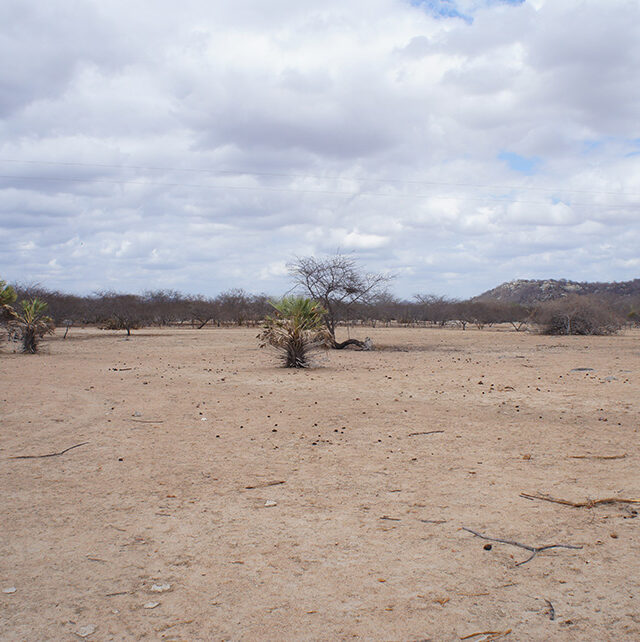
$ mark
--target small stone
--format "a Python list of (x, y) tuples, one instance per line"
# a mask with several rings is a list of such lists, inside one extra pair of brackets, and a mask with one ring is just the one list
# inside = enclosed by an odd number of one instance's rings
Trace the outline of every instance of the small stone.
[(207, 417), (201, 417), (201, 421), (207, 421)]
[(132, 416), (135, 417), (141, 417), (142, 415), (143, 414), (138, 411), (135, 411)]
[(264, 505), (266, 507), (272, 507), (277, 506), (277, 502), (273, 500), (267, 500)]
[(10, 594), (15, 593), (17, 589), (13, 586), (9, 587), (3, 588), (2, 592), (5, 594)]
[(170, 590), (171, 586), (171, 585), (167, 583), (165, 584), (153, 584), (150, 590), (153, 592), (157, 592), (159, 593), (164, 592)]
[(87, 624), (89, 625), (82, 626), (74, 633), (81, 638), (85, 638), (94, 633), (96, 629), (96, 626), (92, 624)]
[(161, 603), (157, 602), (152, 601), (145, 603), (143, 606), (143, 608), (148, 609), (153, 609), (157, 607)]

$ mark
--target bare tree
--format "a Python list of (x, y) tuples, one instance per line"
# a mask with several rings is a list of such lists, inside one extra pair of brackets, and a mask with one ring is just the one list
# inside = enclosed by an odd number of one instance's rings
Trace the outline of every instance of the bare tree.
[(326, 310), (325, 323), (330, 334), (333, 347), (339, 350), (349, 345), (355, 345), (364, 349), (367, 344), (353, 338), (339, 344), (335, 338), (335, 331), (339, 313), (345, 313), (356, 304), (368, 304), (383, 291), (391, 277), (382, 274), (364, 273), (359, 269), (354, 257), (339, 254), (326, 258), (306, 257), (298, 258), (288, 266), (289, 272), (293, 279), (296, 287), (302, 290), (307, 295), (321, 304)]

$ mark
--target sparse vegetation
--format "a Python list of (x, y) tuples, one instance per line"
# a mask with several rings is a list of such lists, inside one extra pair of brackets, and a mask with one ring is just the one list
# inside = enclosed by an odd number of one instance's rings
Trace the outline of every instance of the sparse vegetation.
[(20, 331), (22, 343), (22, 352), (33, 354), (37, 352), (39, 340), (45, 335), (53, 332), (55, 328), (53, 321), (47, 314), (47, 303), (39, 299), (35, 298), (30, 300), (21, 300), (19, 311), (14, 311), (9, 322), (10, 326), (16, 327)]
[(273, 347), (280, 353), (285, 367), (294, 368), (301, 368), (308, 367), (310, 353), (322, 347), (330, 347), (332, 338), (325, 326), (324, 317), (326, 312), (319, 303), (310, 299), (301, 297), (285, 297), (279, 301), (271, 304), (275, 311), (275, 315), (266, 317), (263, 328), (259, 337), (264, 343)]
[(341, 313), (344, 317), (355, 304), (371, 304), (383, 291), (390, 278), (386, 275), (362, 272), (353, 257), (338, 254), (324, 259), (309, 257), (299, 258), (288, 267), (296, 287), (313, 299), (320, 302), (325, 309), (324, 321), (332, 341), (332, 347), (340, 349), (350, 345), (357, 345), (362, 348), (366, 347), (363, 342), (353, 339), (338, 344), (335, 337), (336, 324)]
[(544, 303), (538, 306), (534, 314), (534, 319), (539, 325), (543, 334), (556, 335), (607, 335), (617, 333), (622, 326), (622, 320), (616, 312), (601, 299), (588, 296), (573, 295), (568, 297)]

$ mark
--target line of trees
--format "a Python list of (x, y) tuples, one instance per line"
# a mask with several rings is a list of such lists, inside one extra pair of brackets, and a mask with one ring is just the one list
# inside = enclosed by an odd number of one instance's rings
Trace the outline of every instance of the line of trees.
[[(524, 305), (491, 299), (458, 300), (431, 294), (419, 294), (408, 300), (397, 298), (386, 289), (393, 276), (362, 272), (354, 257), (338, 254), (327, 258), (304, 257), (296, 259), (288, 267), (293, 286), (292, 291), (320, 304), (324, 310), (323, 319), (334, 349), (350, 345), (366, 348), (365, 342), (351, 338), (341, 343), (336, 340), (336, 328), (340, 325), (368, 325), (441, 326), (454, 325), (465, 330), (470, 324), (480, 329), (497, 324), (509, 324), (518, 332), (533, 323), (547, 334), (611, 334), (626, 324), (640, 325), (640, 301), (627, 297), (584, 295), (572, 295), (541, 303)], [(72, 295), (36, 286), (15, 285), (11, 288), (0, 282), (4, 290), (19, 301), (45, 301), (48, 305), (47, 314), (55, 325), (69, 328), (74, 325), (96, 325), (103, 328), (123, 330), (130, 334), (132, 330), (146, 326), (189, 325), (199, 328), (209, 325), (259, 326), (274, 309), (267, 294), (251, 294), (239, 289), (228, 290), (215, 297), (191, 296), (172, 290), (148, 291), (139, 295), (104, 290), (87, 296)]]
[[(514, 330), (520, 331), (532, 324), (546, 328), (550, 333), (608, 333), (626, 323), (640, 325), (640, 303), (607, 301), (591, 296), (578, 296), (529, 306), (495, 301), (458, 300), (435, 295), (417, 295), (411, 300), (401, 299), (383, 291), (365, 301), (333, 302), (329, 328), (334, 340), (336, 328), (344, 325), (381, 326), (456, 326), (462, 329), (472, 326), (480, 329), (498, 324), (510, 324)], [(48, 302), (48, 314), (58, 327), (90, 325), (129, 332), (135, 329), (148, 326), (188, 325), (197, 328), (207, 326), (244, 326), (257, 327), (273, 310), (269, 302), (275, 299), (264, 294), (251, 294), (239, 289), (229, 290), (215, 297), (189, 296), (170, 290), (150, 291), (140, 295), (105, 291), (86, 296), (71, 295), (37, 286), (14, 286), (18, 300), (38, 299)], [(597, 325), (604, 327), (604, 332), (579, 319), (587, 317), (594, 320), (598, 316)]]

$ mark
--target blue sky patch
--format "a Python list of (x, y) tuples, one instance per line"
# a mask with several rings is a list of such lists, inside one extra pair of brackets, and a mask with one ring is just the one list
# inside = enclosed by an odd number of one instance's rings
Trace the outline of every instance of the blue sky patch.
[[(473, 17), (462, 12), (458, 6), (456, 0), (409, 0), (413, 6), (421, 7), (437, 18), (459, 18), (470, 24), (473, 24)], [(522, 4), (527, 0), (484, 0), (484, 4), (488, 7), (501, 4), (512, 5), (518, 5)]]
[(461, 12), (456, 5), (455, 0), (409, 0), (413, 6), (421, 7), (437, 18), (460, 18), (469, 23), (473, 22), (473, 18)]
[(537, 157), (526, 158), (515, 153), (503, 151), (497, 156), (500, 160), (505, 161), (512, 170), (525, 174), (530, 175), (535, 173), (540, 161)]

